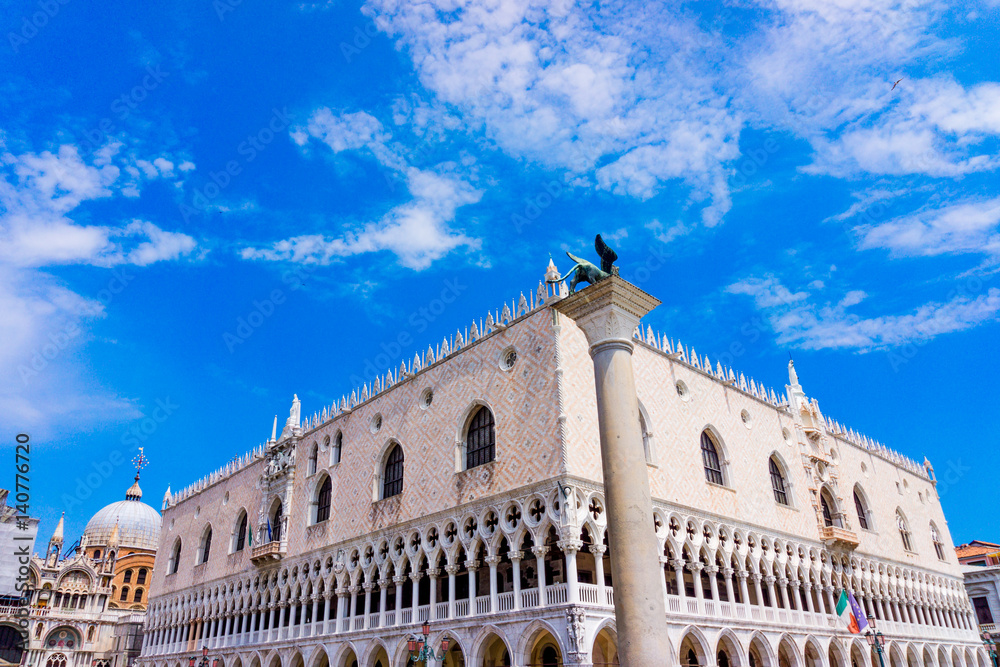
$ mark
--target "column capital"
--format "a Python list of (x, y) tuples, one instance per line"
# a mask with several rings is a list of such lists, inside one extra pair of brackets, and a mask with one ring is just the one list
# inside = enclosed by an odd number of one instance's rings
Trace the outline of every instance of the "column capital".
[(697, 573), (701, 571), (705, 567), (704, 563), (698, 561), (694, 561), (696, 562), (691, 562), (687, 564), (687, 569), (692, 572)]
[(777, 583), (781, 586), (786, 586), (791, 582), (785, 577), (780, 577), (778, 578), (777, 579)]
[(430, 579), (435, 579), (440, 576), (441, 572), (441, 568), (431, 568), (425, 571)]
[(679, 571), (684, 569), (685, 565), (685, 561), (682, 559), (674, 559), (669, 561), (671, 565), (674, 569)]
[(557, 541), (557, 546), (564, 551), (564, 553), (580, 551), (583, 545), (582, 539), (574, 538), (569, 538)]
[(466, 565), (466, 569), (470, 571), (474, 571), (478, 569), (481, 563), (477, 560), (467, 560), (465, 564)]
[(407, 579), (408, 578), (404, 575), (395, 575), (397, 576), (393, 576), (392, 581), (397, 585), (404, 584)]
[(767, 575), (763, 577), (764, 582), (768, 584), (769, 585), (773, 585), (777, 580), (777, 578), (772, 575)]
[(716, 574), (720, 571), (718, 567), (714, 565), (709, 565), (711, 566), (705, 566), (704, 570), (707, 574), (712, 575)]
[(356, 594), (361, 591), (361, 587), (356, 585), (351, 585), (353, 586), (348, 587), (348, 591), (352, 594)]
[(832, 594), (835, 590), (834, 586), (830, 585), (826, 585), (828, 586), (823, 586), (823, 590), (824, 592)]
[(420, 581), (418, 580), (422, 578), (423, 574), (424, 573), (417, 571), (419, 572), (413, 572), (410, 574), (410, 578), (415, 582)]
[(460, 566), (453, 564), (447, 564), (444, 569), (449, 576), (453, 576), (457, 574), (460, 570)]
[(721, 570), (722, 574), (727, 578), (728, 578), (732, 577), (735, 571), (732, 567), (723, 567)]
[(343, 587), (336, 589), (336, 594), (341, 597), (344, 597), (348, 595), (350, 591), (348, 587)]
[(610, 344), (625, 345), (630, 351), (633, 347), (632, 335), (641, 318), (662, 302), (615, 274), (582, 290), (560, 300), (552, 306), (556, 311), (574, 320), (586, 335), (592, 354), (600, 347)]
[(536, 557), (542, 557), (548, 553), (550, 547), (544, 546), (534, 546), (530, 548), (532, 552)]
[(523, 552), (519, 551), (510, 551), (508, 554), (508, 558), (512, 561), (518, 561), (522, 560), (524, 556)]
[(500, 556), (494, 555), (485, 557), (485, 563), (491, 567), (495, 567), (501, 560)]
[(390, 578), (382, 578), (378, 580), (378, 584), (380, 588), (384, 590), (390, 582)]
[(365, 592), (368, 593), (374, 588), (374, 584), (370, 582), (365, 582), (362, 586)]
[(737, 578), (741, 580), (745, 580), (749, 577), (751, 573), (744, 569), (740, 569), (735, 572)]
[(593, 544), (588, 546), (591, 554), (596, 557), (602, 557), (607, 550), (607, 547), (602, 544), (598, 545)]

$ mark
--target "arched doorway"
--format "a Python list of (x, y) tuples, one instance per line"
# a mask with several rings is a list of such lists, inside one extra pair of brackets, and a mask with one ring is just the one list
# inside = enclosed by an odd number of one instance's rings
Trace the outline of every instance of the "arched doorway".
[(684, 637), (680, 645), (679, 656), (679, 662), (682, 667), (705, 667), (710, 664), (705, 648), (699, 639), (689, 632)]
[(786, 637), (781, 640), (778, 649), (778, 667), (799, 667), (798, 656), (790, 639)]
[(541, 631), (536, 637), (528, 653), (528, 659), (526, 667), (562, 667), (563, 661), (559, 646), (552, 634), (547, 631)]
[(341, 660), (339, 667), (358, 667), (359, 663), (356, 655), (353, 649), (348, 649)]
[(21, 633), (17, 628), (7, 625), (2, 625), (0, 628), (0, 660), (12, 664), (20, 664), (23, 651), (23, 646)]
[(754, 636), (751, 641), (748, 651), (748, 659), (749, 667), (772, 667), (772, 663), (770, 653), (766, 645), (760, 636)]
[[(442, 667), (465, 667), (466, 663), (464, 653), (462, 649), (454, 637), (447, 637), (450, 641), (449, 649), (445, 656), (444, 660), (440, 663)], [(446, 637), (441, 637), (442, 640)], [(441, 645), (439, 640), (438, 645)]]
[(719, 639), (716, 649), (716, 663), (717, 667), (742, 667), (742, 651), (737, 639), (728, 633), (724, 633)]
[(391, 667), (391, 663), (387, 651), (380, 643), (369, 659), (369, 667)]
[(592, 659), (593, 667), (608, 667), (620, 665), (617, 648), (617, 636), (607, 627), (600, 630), (595, 638), (594, 644), (592, 650)]
[(510, 667), (512, 663), (510, 653), (507, 646), (501, 638), (495, 634), (491, 634), (484, 642), (482, 653), (482, 659), (480, 667)]

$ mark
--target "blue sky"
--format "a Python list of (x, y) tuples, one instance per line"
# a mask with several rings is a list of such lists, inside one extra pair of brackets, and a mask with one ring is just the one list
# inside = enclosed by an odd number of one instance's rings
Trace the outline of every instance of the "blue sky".
[(587, 254), (598, 230), (618, 250), (622, 273), (664, 301), (647, 323), (771, 387), (783, 387), (788, 353), (794, 354), (802, 383), (828, 415), (916, 459), (931, 457), (954, 540), (1000, 539), (997, 506), (1000, 267), (1000, 76), (995, 39), (1000, 23), (997, 0), (966, 3), (790, 0), (720, 4), (392, 2), (263, 3), (256, 0), (146, 3), (16, 0), (5, 4), (0, 59), (0, 434), (6, 461), (18, 431), (32, 436), (32, 507), (46, 539), (63, 509), (73, 536), (101, 505), (122, 498), (132, 476), (127, 462), (141, 442), (152, 464), (143, 474), (144, 499), (157, 507), (168, 482), (176, 490), (264, 440), (297, 392), (308, 415), (349, 393), (358, 379), (399, 362), (538, 284), (551, 253), (565, 271), (565, 249)]

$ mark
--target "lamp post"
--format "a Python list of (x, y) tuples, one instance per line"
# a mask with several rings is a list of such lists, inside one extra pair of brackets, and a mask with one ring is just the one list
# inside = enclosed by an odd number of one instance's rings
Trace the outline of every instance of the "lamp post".
[(872, 615), (868, 615), (868, 623), (870, 630), (866, 637), (868, 644), (875, 648), (879, 659), (880, 667), (885, 667), (883, 652), (885, 640), (883, 634), (876, 629), (875, 622), (876, 618)]
[(428, 645), (427, 640), (430, 633), (430, 623), (424, 622), (421, 629), (423, 640), (411, 635), (407, 643), (410, 659), (415, 662), (424, 662), (426, 665), (430, 660), (443, 661), (450, 646), (450, 639), (446, 637), (441, 642), (440, 652), (437, 652)]
[[(209, 663), (208, 654), (208, 647), (203, 645), (202, 652), (202, 658), (199, 663), (194, 655), (189, 658), (189, 663), (188, 667), (196, 667), (196, 661), (197, 663), (197, 667), (208, 667)], [(220, 659), (215, 657), (212, 661), (212, 667), (219, 667)]]
[(996, 642), (990, 633), (984, 631), (981, 637), (990, 655), (993, 667), (998, 667), (998, 656), (996, 648)]

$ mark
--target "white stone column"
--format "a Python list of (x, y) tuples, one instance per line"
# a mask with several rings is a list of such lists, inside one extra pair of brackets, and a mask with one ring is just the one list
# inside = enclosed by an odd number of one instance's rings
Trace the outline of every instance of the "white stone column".
[(713, 601), (718, 602), (720, 601), (717, 579), (717, 575), (719, 571), (719, 567), (712, 565), (704, 568), (709, 580), (711, 595)]
[(337, 632), (344, 632), (350, 629), (349, 626), (345, 626), (345, 620), (348, 615), (346, 608), (349, 600), (347, 587), (342, 587), (337, 590), (338, 604), (338, 610), (335, 628)]
[(632, 360), (632, 335), (641, 317), (659, 305), (659, 301), (616, 275), (612, 275), (581, 291), (557, 301), (553, 309), (575, 321), (587, 337), (593, 362), (608, 526), (618, 545), (612, 565), (615, 588), (614, 598), (620, 660), (627, 665), (652, 665), (661, 663), (670, 652), (666, 630), (665, 601), (656, 578), (662, 578), (658, 541), (653, 530), (653, 511), (641, 431)]
[[(704, 567), (703, 563), (699, 561), (695, 561), (687, 564), (687, 568), (691, 572), (692, 580), (694, 585), (695, 595), (697, 602), (698, 614), (705, 614), (704, 593), (701, 577), (701, 572)], [(681, 610), (686, 613), (687, 610)]]
[(398, 626), (402, 624), (402, 615), (403, 585), (406, 580), (406, 575), (398, 575), (393, 577), (393, 582), (395, 586), (395, 619), (394, 626)]
[(806, 604), (806, 610), (813, 614), (815, 610), (813, 598), (813, 584), (807, 581), (802, 584), (804, 591), (804, 596)]
[[(667, 567), (669, 563), (669, 558), (666, 556), (660, 556), (661, 577), (660, 577), (662, 584), (662, 591), (665, 598), (668, 594), (668, 591), (666, 579)], [(601, 590), (601, 601), (603, 605), (603, 593)], [(665, 609), (667, 606), (665, 603)]]
[(500, 561), (500, 557), (495, 555), (486, 557), (485, 561), (489, 568), (489, 585), (490, 607), (490, 612), (494, 614), (498, 612), (498, 594), (496, 578), (497, 576), (497, 567)]
[(684, 574), (685, 561), (682, 559), (674, 559), (671, 563), (675, 573), (675, 576), (678, 589), (678, 593), (682, 606), (681, 612), (686, 613), (686, 608), (683, 607), (686, 596), (686, 590)]
[(479, 562), (475, 560), (467, 560), (466, 565), (468, 577), (469, 599), (469, 615), (471, 616), (476, 614), (477, 583), (477, 573)]
[(741, 569), (737, 571), (736, 575), (739, 580), (742, 599), (747, 611), (747, 619), (751, 618), (751, 602), (747, 580), (750, 574), (747, 570)]
[(772, 608), (778, 607), (779, 605), (778, 597), (776, 592), (775, 585), (776, 578), (772, 575), (765, 575), (764, 580), (767, 585), (769, 594), (768, 597)]
[(451, 619), (455, 618), (455, 610), (456, 592), (455, 587), (456, 575), (459, 569), (457, 565), (446, 564), (444, 568), (447, 575), (448, 587), (447, 607), (446, 618)]
[(782, 606), (785, 610), (791, 609), (791, 606), (788, 593), (788, 588), (789, 582), (786, 578), (782, 577), (777, 582), (780, 590)]
[(826, 594), (826, 600), (828, 608), (826, 612), (827, 614), (832, 615), (835, 613), (836, 608), (836, 604), (833, 597), (834, 587), (832, 585), (823, 587)]
[(570, 604), (575, 604), (579, 602), (579, 587), (577, 565), (577, 553), (582, 547), (582, 541), (578, 539), (566, 539), (558, 542), (557, 544), (563, 551), (566, 563), (567, 599)]
[(354, 630), (354, 619), (356, 615), (357, 605), (357, 593), (361, 590), (359, 586), (353, 585), (349, 587), (350, 594), (349, 611), (347, 618), (347, 630)]
[(730, 567), (724, 567), (722, 571), (724, 578), (727, 596), (727, 601), (732, 605), (736, 605), (736, 598), (735, 598), (733, 582), (734, 569)]
[(419, 603), (419, 581), (422, 576), (422, 572), (412, 572), (410, 576), (411, 580), (412, 599), (411, 602), (411, 623), (416, 624), (420, 624), (418, 611)]
[(536, 565), (538, 585), (538, 608), (547, 607), (544, 557), (550, 548), (544, 546), (535, 546), (531, 549), (536, 558)]
[(512, 563), (513, 589), (514, 605), (513, 610), (518, 612), (521, 608), (521, 587), (520, 564), (523, 554), (519, 551), (511, 551), (508, 555)]
[(429, 568), (427, 572), (430, 584), (428, 621), (436, 620), (437, 586), (438, 578), (440, 574), (440, 568)]
[(379, 628), (385, 628), (386, 626), (385, 620), (387, 601), (387, 588), (389, 581), (386, 577), (379, 580), (380, 593), (379, 616)]

